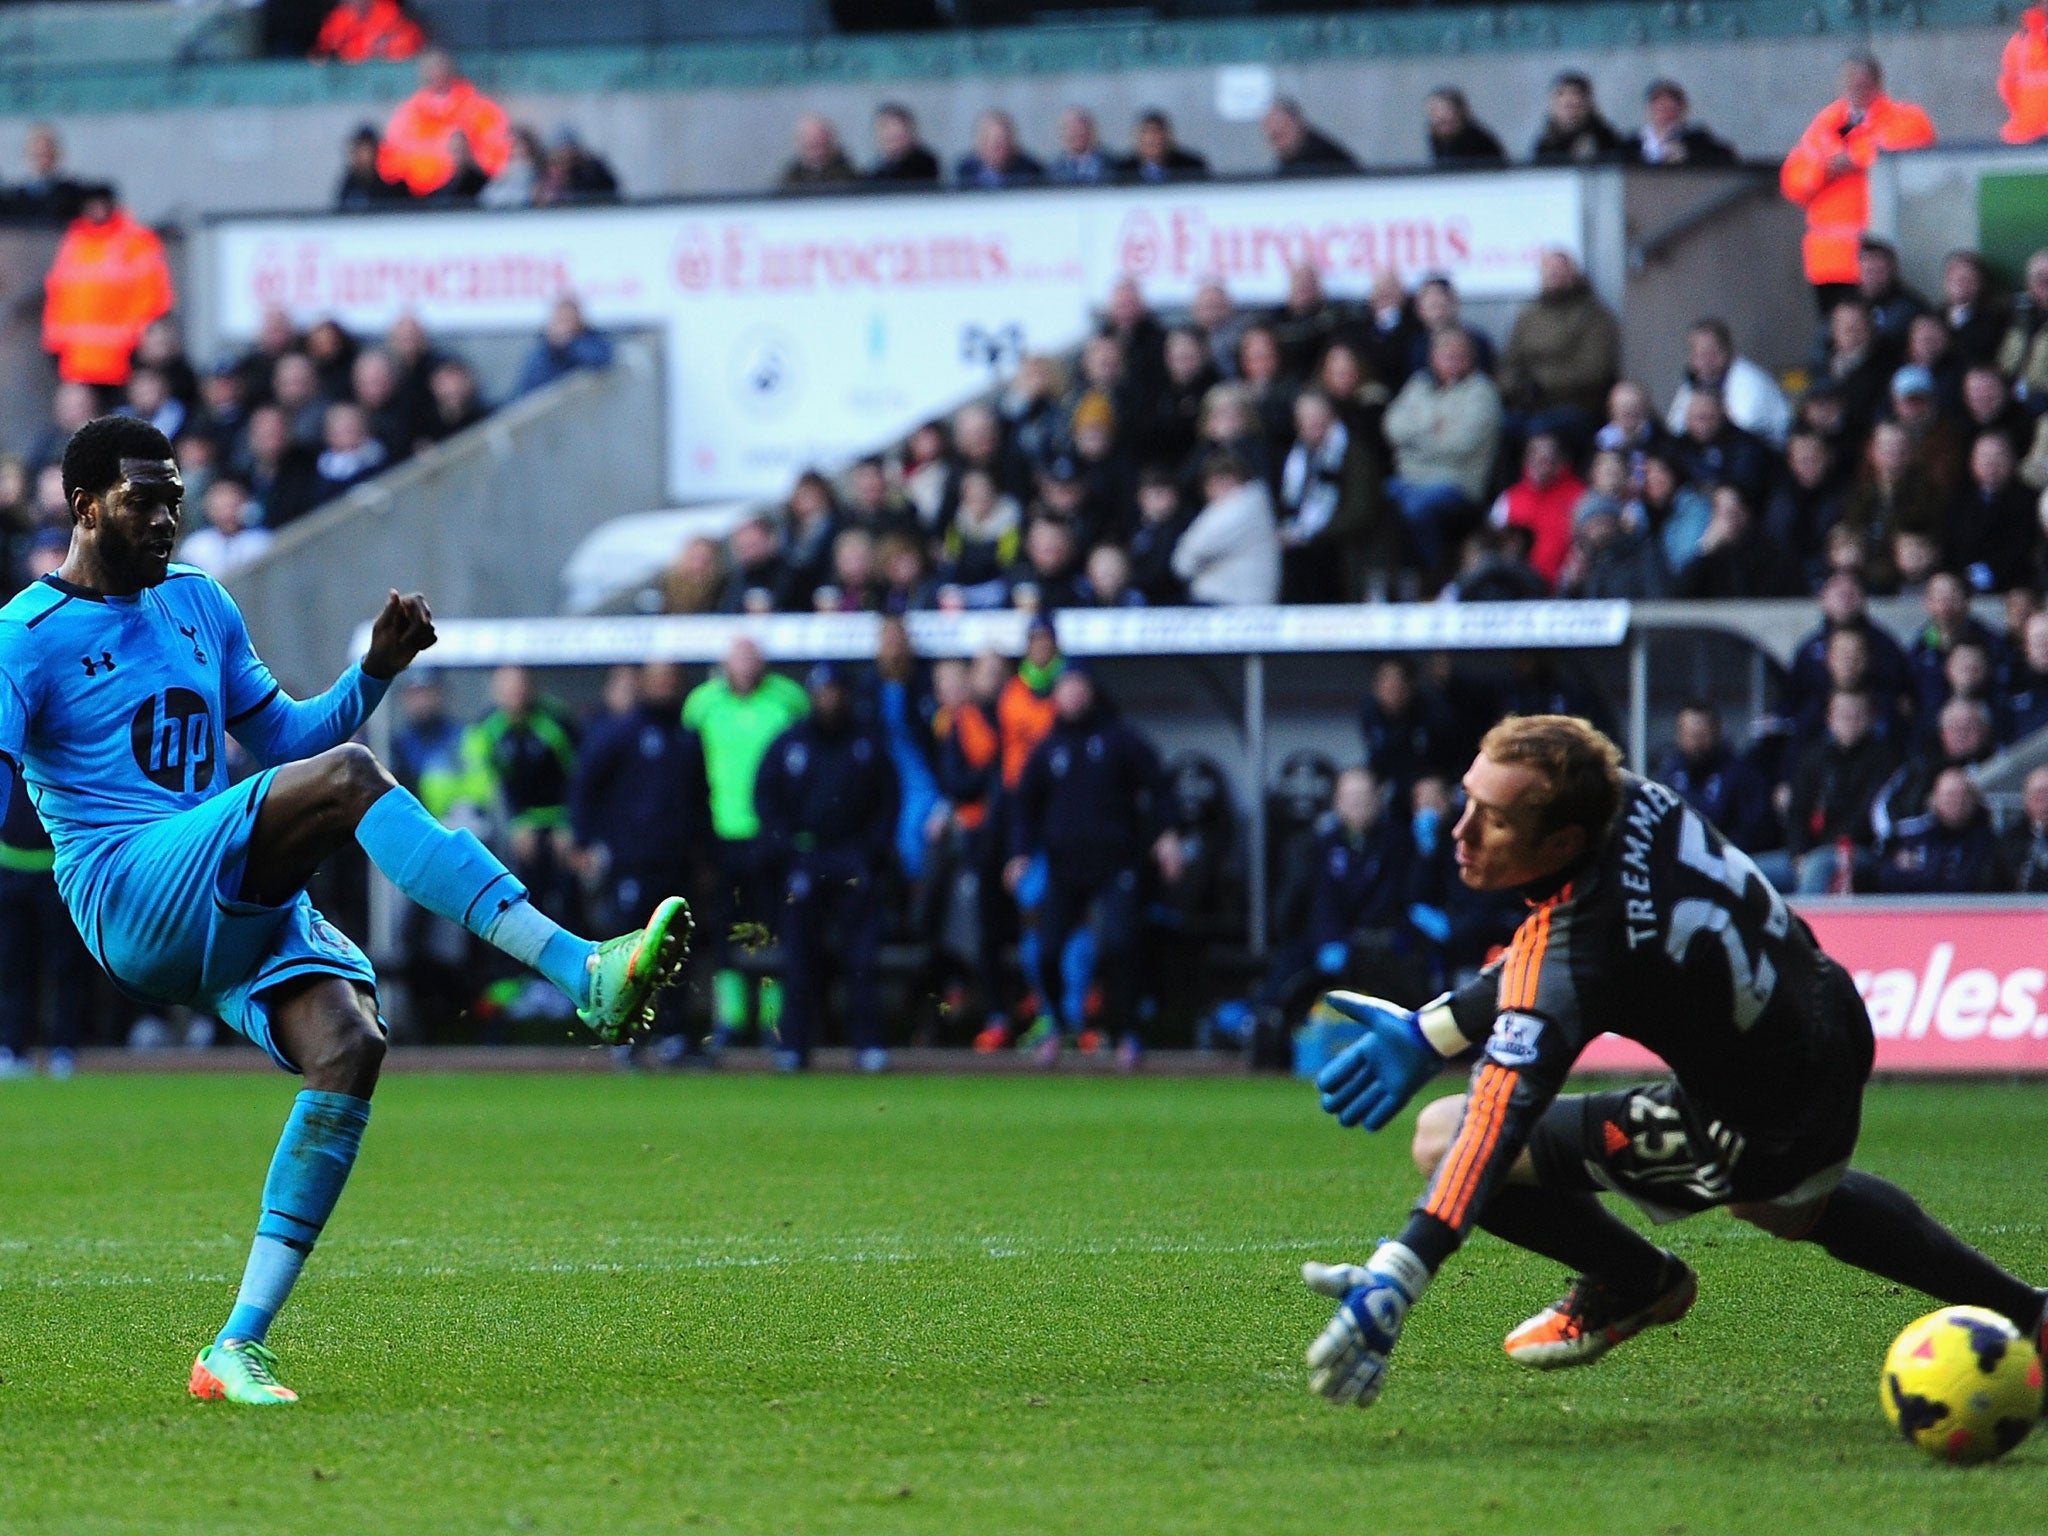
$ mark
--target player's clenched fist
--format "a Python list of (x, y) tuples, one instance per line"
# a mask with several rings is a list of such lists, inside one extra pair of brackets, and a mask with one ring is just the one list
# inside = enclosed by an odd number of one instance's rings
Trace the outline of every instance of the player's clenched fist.
[(400, 595), (396, 589), (391, 589), (386, 602), (373, 624), (370, 642), (363, 661), (363, 670), (372, 677), (389, 680), (407, 667), (420, 652), (432, 646), (437, 638), (429, 605), (422, 594)]

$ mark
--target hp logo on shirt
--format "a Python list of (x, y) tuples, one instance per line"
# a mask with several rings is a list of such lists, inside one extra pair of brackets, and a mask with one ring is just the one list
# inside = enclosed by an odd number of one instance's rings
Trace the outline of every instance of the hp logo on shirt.
[(188, 794), (204, 791), (211, 783), (215, 769), (212, 721), (204, 698), (189, 689), (172, 688), (140, 705), (131, 724), (131, 742), (137, 766), (152, 782), (175, 793)]

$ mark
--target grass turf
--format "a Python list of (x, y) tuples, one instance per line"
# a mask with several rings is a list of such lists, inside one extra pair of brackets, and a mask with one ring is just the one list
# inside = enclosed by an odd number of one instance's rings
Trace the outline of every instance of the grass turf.
[[(279, 1079), (122, 1077), (6, 1086), (0, 1106), (0, 1531), (1110, 1531), (1534, 1533), (1893, 1532), (2032, 1529), (2048, 1490), (2048, 1438), (1972, 1472), (1932, 1465), (1890, 1437), (1877, 1410), (1877, 1364), (1923, 1300), (1713, 1216), (1671, 1230), (1703, 1275), (1703, 1300), (1686, 1324), (1637, 1341), (1593, 1371), (1536, 1377), (1504, 1361), (1500, 1333), (1561, 1288), (1556, 1268), (1481, 1237), (1452, 1262), (1411, 1323), (1385, 1400), (1368, 1413), (1327, 1408), (1306, 1395), (1300, 1352), (1330, 1311), (1298, 1284), (1301, 1259), (1361, 1257), (1413, 1196), (1401, 1135), (1340, 1133), (1291, 1082), (1226, 1080), (398, 1078), (385, 1085), (354, 1181), (273, 1341), (301, 1406), (260, 1412), (189, 1400), (183, 1377), (229, 1305), (288, 1088)], [(2048, 1097), (2037, 1088), (1892, 1086), (1872, 1090), (1861, 1163), (1897, 1177), (1967, 1235), (2024, 1272), (2048, 1277), (2040, 1147), (2048, 1138)]]

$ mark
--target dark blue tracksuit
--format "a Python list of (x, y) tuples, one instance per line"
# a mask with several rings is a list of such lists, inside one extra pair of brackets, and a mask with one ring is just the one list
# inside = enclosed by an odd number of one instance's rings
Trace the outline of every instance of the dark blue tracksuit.
[(1998, 891), (2001, 881), (1998, 841), (1986, 814), (1980, 810), (1965, 827), (1952, 830), (1930, 812), (1901, 823), (1879, 870), (1878, 883), (1882, 891), (1908, 893), (1974, 894)]
[[(710, 847), (708, 797), (701, 740), (682, 725), (679, 704), (640, 703), (627, 712), (598, 720), (585, 738), (569, 791), (572, 830), (579, 847), (605, 849), (607, 869), (595, 896), (602, 931), (627, 931), (644, 923), (659, 900), (686, 890), (691, 851)], [(657, 1004), (657, 1029), (664, 1036), (682, 1033), (685, 995), (680, 988), (662, 991)]]
[[(1405, 925), (1413, 880), (1414, 844), (1406, 823), (1384, 814), (1370, 829), (1355, 835), (1339, 821), (1318, 840), (1317, 875), (1306, 932), (1280, 947), (1257, 1000), (1292, 1018), (1322, 988), (1351, 984), (1401, 1002), (1422, 1001), (1414, 995), (1426, 980)], [(1325, 946), (1343, 945), (1346, 963), (1335, 971), (1324, 971), (1318, 961)]]
[(1695, 762), (1676, 752), (1668, 759), (1659, 778), (1740, 849), (1754, 854), (1783, 844), (1771, 798), (1771, 787), (1759, 770), (1722, 746), (1711, 757)]
[(76, 1047), (80, 1021), (89, 1003), (93, 964), (59, 895), (50, 864), (52, 843), (31, 804), (22, 780), (17, 776), (0, 833), (0, 931), (0, 1044), (19, 1055), (31, 1046), (41, 1002), (50, 1002), (48, 1045), (68, 1049)]
[(838, 929), (838, 960), (846, 982), (852, 1039), (861, 1048), (881, 1046), (877, 966), (883, 916), (876, 886), (891, 854), (898, 810), (899, 786), (884, 742), (871, 727), (850, 717), (829, 725), (814, 716), (793, 725), (770, 745), (757, 774), (755, 797), (764, 842), (772, 849), (784, 877), (778, 936), (784, 957), (784, 996), (780, 1027), (782, 1048), (807, 1059), (812, 1044), (830, 931)]
[(1027, 761), (1015, 793), (1011, 851), (1016, 856), (1045, 855), (1048, 877), (1047, 894), (1039, 915), (1040, 994), (1062, 1029), (1073, 1033), (1082, 1027), (1060, 978), (1060, 961), (1074, 932), (1092, 917), (1105, 1016), (1119, 1032), (1134, 1029), (1143, 868), (1151, 846), (1162, 830), (1169, 799), (1156, 752), (1137, 731), (1099, 706), (1080, 721), (1059, 720)]
[(1405, 921), (1413, 847), (1406, 825), (1385, 814), (1363, 834), (1352, 834), (1341, 822), (1323, 838), (1318, 849), (1319, 875), (1311, 906), (1309, 939), (1317, 946), (1348, 941), (1361, 930), (1394, 930)]
[(709, 816), (702, 748), (697, 736), (682, 725), (678, 705), (641, 703), (632, 710), (597, 721), (584, 739), (570, 793), (571, 821), (578, 846), (606, 849), (609, 872), (601, 895), (607, 907), (607, 926), (630, 928), (644, 922), (659, 899), (682, 890), (692, 851), (709, 846)]
[(1389, 805), (1405, 809), (1416, 780), (1430, 774), (1455, 778), (1463, 767), (1453, 762), (1458, 750), (1451, 741), (1457, 732), (1443, 709), (1418, 696), (1404, 717), (1389, 716), (1369, 693), (1360, 705), (1360, 724), (1365, 762), (1382, 784), (1390, 787)]

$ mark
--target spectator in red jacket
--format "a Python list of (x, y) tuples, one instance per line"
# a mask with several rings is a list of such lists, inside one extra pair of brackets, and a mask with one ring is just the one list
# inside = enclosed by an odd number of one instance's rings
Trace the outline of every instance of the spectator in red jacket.
[(1494, 526), (1526, 528), (1534, 541), (1528, 561), (1549, 585), (1555, 586), (1571, 547), (1573, 512), (1587, 488), (1574, 472), (1556, 435), (1539, 432), (1529, 438), (1523, 453), (1523, 475), (1497, 497), (1489, 517)]

